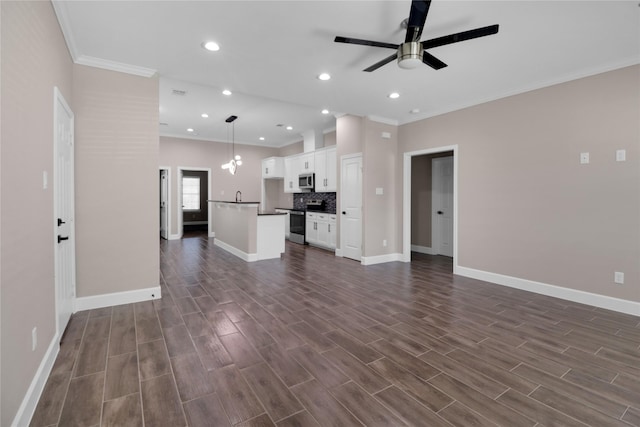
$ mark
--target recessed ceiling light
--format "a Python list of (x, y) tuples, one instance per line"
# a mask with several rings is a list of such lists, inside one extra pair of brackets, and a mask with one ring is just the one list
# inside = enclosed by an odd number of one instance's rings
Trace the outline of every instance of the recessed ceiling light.
[(232, 95), (232, 92), (230, 90), (226, 89), (222, 91), (222, 93), (223, 95), (228, 96)]
[(202, 113), (201, 116), (203, 118), (207, 118), (210, 116), (206, 113)]
[(327, 73), (320, 73), (317, 78), (320, 80), (325, 81), (330, 80), (331, 78), (331, 76)]
[(293, 129), (293, 127), (292, 126), (288, 126), (287, 125), (286, 130), (290, 130), (289, 131)]
[(264, 141), (266, 139), (263, 137), (259, 137), (260, 142), (261, 141)]
[(327, 109), (323, 109), (321, 112), (326, 115), (327, 114), (329, 114), (329, 110)]
[(388, 97), (392, 99), (396, 99), (399, 98), (400, 94), (396, 92), (395, 92), (388, 94)]
[(194, 129), (193, 128), (189, 128), (188, 127), (187, 132), (194, 132)]
[(211, 41), (207, 41), (202, 44), (203, 48), (209, 51), (216, 51), (220, 50), (220, 46), (215, 42)]

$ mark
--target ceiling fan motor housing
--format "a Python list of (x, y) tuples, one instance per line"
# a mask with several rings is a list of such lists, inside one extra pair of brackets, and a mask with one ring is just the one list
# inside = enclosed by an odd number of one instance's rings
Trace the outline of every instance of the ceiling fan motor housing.
[(401, 44), (398, 48), (398, 64), (401, 68), (406, 69), (412, 69), (418, 67), (423, 61), (423, 50), (421, 42), (406, 42)]

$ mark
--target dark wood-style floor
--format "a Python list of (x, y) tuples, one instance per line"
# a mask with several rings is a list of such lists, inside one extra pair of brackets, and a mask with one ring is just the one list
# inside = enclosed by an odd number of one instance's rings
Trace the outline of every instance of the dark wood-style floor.
[(214, 246), (213, 239), (195, 237), (161, 243), (162, 300), (77, 313), (72, 317), (58, 357), (33, 418), (31, 426), (361, 426), (619, 426), (640, 425), (640, 318), (454, 276), (449, 258), (417, 255), (411, 264), (393, 263), (366, 267), (319, 249), (287, 243), (284, 259), (246, 263)]

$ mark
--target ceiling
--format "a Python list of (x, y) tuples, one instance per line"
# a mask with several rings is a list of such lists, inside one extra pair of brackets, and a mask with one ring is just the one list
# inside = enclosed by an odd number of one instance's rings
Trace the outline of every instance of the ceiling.
[[(278, 147), (302, 140), (301, 133), (312, 129), (326, 131), (335, 128), (335, 115), (353, 114), (397, 124), (402, 124), (545, 86), (634, 64), (640, 63), (640, 8), (637, 1), (467, 1), (433, 0), (421, 40), (499, 23), (499, 34), (428, 50), (449, 65), (438, 72), (424, 65), (412, 70), (399, 69), (395, 61), (369, 74), (361, 70), (393, 53), (390, 49), (333, 43), (335, 35), (395, 43), (405, 40), (401, 23), (409, 14), (410, 1), (267, 1), (53, 1), (54, 6), (74, 62), (143, 75), (160, 75), (160, 135), (229, 142), (229, 128), (224, 119), (236, 114), (234, 142)], [(218, 52), (205, 51), (200, 44), (211, 39), (221, 46)], [(321, 72), (331, 73), (332, 79), (322, 82), (317, 77)], [(387, 98), (392, 91), (401, 95), (396, 99)], [(224, 88), (234, 92), (229, 96), (221, 95)], [(173, 90), (187, 92), (183, 95), (174, 95)], [(325, 107), (331, 114), (320, 113)]]

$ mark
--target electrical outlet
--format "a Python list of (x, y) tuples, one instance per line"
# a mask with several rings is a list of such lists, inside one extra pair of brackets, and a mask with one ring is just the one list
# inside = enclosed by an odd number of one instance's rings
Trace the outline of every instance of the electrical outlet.
[(37, 347), (37, 327), (34, 327), (32, 330), (32, 351), (35, 351)]
[(620, 162), (625, 161), (626, 161), (626, 150), (622, 149), (616, 151), (616, 161)]
[(588, 152), (582, 152), (584, 153), (580, 153), (580, 163), (583, 164), (589, 164), (590, 160), (590, 157)]
[(624, 273), (622, 272), (615, 272), (614, 275), (614, 282), (617, 284), (624, 284)]
[(387, 241), (385, 238), (382, 242), (383, 247), (386, 247), (387, 245)]

